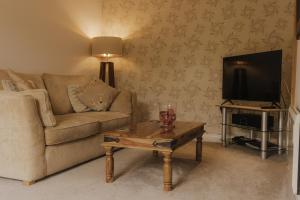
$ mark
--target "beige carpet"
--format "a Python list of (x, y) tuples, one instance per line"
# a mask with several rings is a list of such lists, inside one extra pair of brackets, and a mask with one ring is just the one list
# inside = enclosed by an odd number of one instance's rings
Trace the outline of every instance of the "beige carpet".
[[(15, 200), (19, 199), (26, 200), (115, 200), (153, 200), (164, 199), (181, 200), (185, 199), (192, 200), (270, 200), (287, 200), (292, 199), (290, 192), (288, 162), (287, 156), (280, 156), (276, 155), (263, 162), (255, 151), (235, 146), (225, 149), (220, 144), (206, 143), (203, 149), (204, 156), (201, 165), (192, 160), (177, 158), (173, 159), (173, 173), (175, 189), (171, 192), (162, 192), (162, 162), (161, 158), (153, 158), (151, 152), (134, 150), (124, 150), (120, 151), (115, 154), (115, 171), (116, 179), (114, 183), (108, 185), (104, 181), (104, 159), (101, 158), (47, 178), (29, 187), (24, 186), (18, 181), (0, 178), (0, 200)], [(190, 144), (179, 150), (177, 157), (194, 158), (194, 144)]]

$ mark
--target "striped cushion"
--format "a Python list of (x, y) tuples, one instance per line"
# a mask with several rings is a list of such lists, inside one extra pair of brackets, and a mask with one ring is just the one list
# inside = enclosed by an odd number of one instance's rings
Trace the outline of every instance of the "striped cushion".
[(25, 95), (29, 95), (33, 97), (36, 100), (39, 113), (40, 116), (43, 124), (46, 127), (52, 127), (56, 125), (56, 120), (52, 111), (52, 109), (48, 94), (48, 92), (44, 89), (31, 89), (33, 90), (28, 90), (17, 92), (19, 94)]
[(8, 75), (16, 86), (19, 91), (29, 90), (32, 89), (36, 89), (37, 87), (32, 80), (24, 80), (23, 78), (13, 71), (8, 69), (7, 71), (6, 71)]
[(8, 91), (12, 91), (17, 92), (18, 90), (16, 86), (13, 82), (12, 80), (1, 80), (2, 85), (3, 89), (3, 90)]
[(69, 85), (68, 88), (68, 94), (73, 110), (77, 113), (91, 111), (91, 109), (87, 107), (87, 106), (82, 103), (78, 97), (78, 93), (81, 91), (79, 86), (77, 85)]

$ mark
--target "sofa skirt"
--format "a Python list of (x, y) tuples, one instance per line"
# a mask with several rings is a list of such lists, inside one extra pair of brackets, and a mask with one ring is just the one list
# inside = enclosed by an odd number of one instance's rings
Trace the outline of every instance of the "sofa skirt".
[(46, 156), (47, 175), (50, 175), (60, 171), (64, 170), (73, 166), (92, 159), (100, 156), (105, 154), (104, 148), (101, 145), (103, 141), (103, 134), (97, 134), (97, 135), (76, 141), (58, 145), (52, 145), (46, 147), (45, 157)]

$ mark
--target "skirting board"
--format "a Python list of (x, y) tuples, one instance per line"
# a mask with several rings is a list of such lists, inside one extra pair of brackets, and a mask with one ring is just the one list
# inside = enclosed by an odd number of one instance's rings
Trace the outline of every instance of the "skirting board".
[(203, 136), (203, 140), (204, 142), (208, 142), (221, 143), (221, 134), (215, 133), (205, 133)]

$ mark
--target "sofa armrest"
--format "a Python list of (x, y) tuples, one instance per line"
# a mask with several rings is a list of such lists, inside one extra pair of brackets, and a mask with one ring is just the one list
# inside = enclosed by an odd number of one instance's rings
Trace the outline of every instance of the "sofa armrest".
[(41, 178), (45, 176), (46, 172), (45, 155), (44, 157), (45, 147), (44, 130), (39, 116), (37, 106), (33, 97), (27, 95), (23, 95), (13, 92), (1, 92), (0, 95), (0, 169), (0, 176), (10, 178), (26, 181), (33, 181)]

